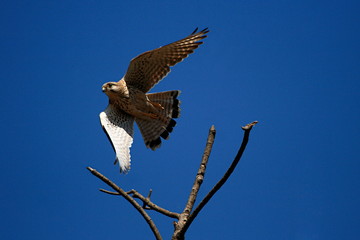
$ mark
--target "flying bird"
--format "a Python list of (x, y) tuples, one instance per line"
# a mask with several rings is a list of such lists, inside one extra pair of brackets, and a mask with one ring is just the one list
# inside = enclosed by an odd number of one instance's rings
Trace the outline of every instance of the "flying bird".
[(178, 98), (180, 91), (176, 90), (154, 93), (147, 93), (150, 89), (166, 76), (170, 71), (170, 67), (173, 66), (184, 59), (203, 43), (201, 40), (207, 37), (208, 30), (207, 28), (197, 33), (197, 29), (191, 34), (183, 39), (150, 51), (145, 52), (132, 59), (125, 75), (120, 81), (105, 83), (102, 87), (102, 91), (109, 97), (109, 103), (106, 109), (100, 113), (100, 121), (103, 129), (109, 139), (116, 154), (115, 164), (119, 162), (120, 168), (120, 172), (127, 173), (130, 169), (130, 148), (133, 142), (133, 129), (134, 121), (137, 123), (147, 148), (154, 150), (160, 147), (162, 138), (167, 140), (177, 122), (173, 119), (180, 117), (180, 102)]

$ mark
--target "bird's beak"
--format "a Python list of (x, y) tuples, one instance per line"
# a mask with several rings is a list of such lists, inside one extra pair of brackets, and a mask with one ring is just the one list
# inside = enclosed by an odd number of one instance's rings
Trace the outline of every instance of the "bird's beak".
[(106, 90), (106, 88), (104, 87), (102, 87), (102, 92), (105, 92)]

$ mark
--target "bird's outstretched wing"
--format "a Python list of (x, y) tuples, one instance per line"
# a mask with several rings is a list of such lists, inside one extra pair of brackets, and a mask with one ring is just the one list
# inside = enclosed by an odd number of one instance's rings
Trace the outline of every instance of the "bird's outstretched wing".
[(190, 54), (202, 43), (201, 40), (207, 37), (205, 34), (209, 32), (207, 28), (196, 33), (197, 29), (190, 35), (183, 39), (164, 46), (144, 53), (131, 60), (131, 61), (124, 79), (128, 85), (130, 85), (144, 92), (148, 92), (152, 87), (167, 75), (170, 71), (170, 67), (180, 62)]
[(100, 113), (100, 121), (104, 131), (107, 135), (111, 143), (116, 154), (116, 159), (115, 163), (119, 161), (120, 168), (120, 172), (127, 173), (130, 169), (130, 148), (133, 142), (133, 131), (134, 117), (133, 117), (122, 111), (117, 109), (110, 104), (103, 112)]

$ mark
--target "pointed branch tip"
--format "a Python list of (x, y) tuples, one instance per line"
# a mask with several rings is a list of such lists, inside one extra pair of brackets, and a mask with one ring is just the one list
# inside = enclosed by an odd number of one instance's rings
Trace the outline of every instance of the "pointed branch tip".
[(148, 195), (148, 197), (146, 198), (150, 199), (152, 193), (152, 189), (150, 189)]
[(253, 126), (257, 124), (259, 122), (257, 121), (253, 121), (253, 122), (246, 125), (247, 126), (241, 127), (241, 128), (246, 131), (247, 130), (251, 130)]

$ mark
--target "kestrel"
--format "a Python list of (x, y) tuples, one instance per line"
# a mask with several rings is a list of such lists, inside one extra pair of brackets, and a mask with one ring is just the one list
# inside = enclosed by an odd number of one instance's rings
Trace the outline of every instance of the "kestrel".
[(168, 91), (155, 93), (147, 93), (150, 89), (167, 75), (170, 71), (170, 67), (180, 62), (190, 54), (203, 42), (199, 41), (207, 37), (208, 28), (198, 32), (196, 28), (192, 34), (183, 39), (153, 50), (143, 53), (131, 60), (125, 76), (119, 82), (111, 82), (105, 83), (102, 87), (102, 91), (109, 97), (109, 103), (106, 109), (100, 113), (100, 121), (103, 129), (107, 135), (116, 153), (116, 159), (114, 164), (119, 163), (120, 167), (120, 172), (127, 173), (130, 169), (130, 148), (133, 142), (133, 129), (134, 121), (137, 123), (144, 140), (146, 147), (154, 150), (160, 147), (162, 138), (167, 140), (177, 122), (173, 119), (180, 117), (180, 102), (177, 98), (180, 93), (179, 90)]

